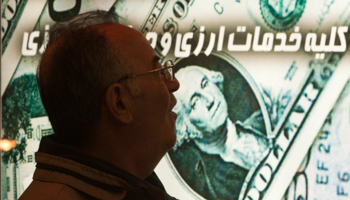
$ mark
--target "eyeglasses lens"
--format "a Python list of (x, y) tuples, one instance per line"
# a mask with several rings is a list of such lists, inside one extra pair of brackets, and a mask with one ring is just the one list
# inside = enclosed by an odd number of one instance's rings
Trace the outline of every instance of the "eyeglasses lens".
[[(173, 81), (174, 79), (173, 72), (174, 74), (173, 69), (174, 68), (168, 68), (164, 70), (164, 75), (167, 81)], [(163, 68), (169, 67), (174, 65), (172, 61), (170, 60), (169, 60), (165, 62), (163, 67), (165, 67)]]
[(169, 68), (164, 70), (165, 77), (167, 81), (173, 81), (172, 78), (172, 68)]

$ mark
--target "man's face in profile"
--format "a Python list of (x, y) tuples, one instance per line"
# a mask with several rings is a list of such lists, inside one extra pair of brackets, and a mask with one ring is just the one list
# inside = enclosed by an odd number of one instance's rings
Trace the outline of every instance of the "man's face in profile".
[(139, 32), (133, 29), (123, 27), (123, 32), (119, 31), (118, 25), (110, 25), (108, 29), (107, 35), (116, 46), (123, 47), (123, 56), (130, 58), (130, 69), (132, 67), (133, 75), (146, 74), (146, 75), (136, 77), (131, 79), (138, 83), (138, 88), (142, 94), (138, 97), (133, 96), (128, 93), (125, 95), (128, 100), (129, 109), (132, 115), (132, 127), (138, 131), (129, 134), (135, 134), (134, 143), (142, 144), (143, 152), (147, 154), (162, 157), (168, 150), (172, 148), (176, 141), (175, 126), (176, 114), (172, 110), (176, 103), (176, 100), (172, 92), (179, 88), (179, 83), (176, 79), (172, 82), (165, 80), (160, 73), (148, 73), (149, 71), (162, 68), (159, 59), (145, 37)]
[(183, 87), (180, 88), (178, 92), (175, 93), (176, 97), (184, 102), (186, 108), (189, 112), (189, 117), (192, 123), (201, 131), (207, 132), (211, 132), (215, 131), (222, 126), (225, 122), (228, 116), (227, 109), (227, 104), (225, 99), (222, 93), (219, 88), (212, 80), (212, 75), (216, 75), (223, 76), (220, 73), (207, 70), (208, 69), (197, 67), (190, 67), (181, 72), (176, 74), (179, 81), (182, 82)]

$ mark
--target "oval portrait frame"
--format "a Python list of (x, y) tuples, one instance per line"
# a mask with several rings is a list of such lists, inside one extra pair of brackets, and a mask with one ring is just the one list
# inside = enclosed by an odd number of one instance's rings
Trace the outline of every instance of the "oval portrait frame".
[[(180, 69), (190, 65), (195, 65), (203, 67), (210, 70), (221, 72), (224, 76), (224, 89), (223, 91), (225, 98), (232, 99), (236, 98), (244, 93), (242, 98), (242, 96), (238, 97), (244, 100), (234, 107), (243, 107), (242, 102), (248, 103), (245, 100), (249, 97), (252, 99), (250, 103), (256, 104), (257, 107), (252, 108), (250, 111), (242, 112), (237, 112), (241, 114), (232, 114), (232, 110), (230, 113), (230, 109), (236, 109), (229, 105), (230, 100), (227, 100), (228, 104), (229, 116), (232, 122), (244, 120), (244, 117), (250, 116), (257, 108), (261, 111), (263, 118), (263, 124), (266, 136), (266, 138), (271, 138), (272, 134), (270, 121), (268, 112), (259, 88), (245, 68), (233, 57), (223, 52), (213, 52), (208, 56), (202, 53), (197, 56), (191, 55), (188, 57), (175, 60), (175, 74)], [(167, 153), (165, 159), (169, 167), (180, 184), (194, 199), (205, 199), (201, 195), (194, 190), (181, 175), (174, 163), (169, 153)], [(251, 177), (251, 174), (260, 163), (258, 163), (248, 171), (242, 183), (240, 191), (244, 190), (244, 183), (248, 182)], [(248, 87), (237, 87), (241, 89), (241, 93), (237, 92), (234, 84), (240, 82), (246, 85)], [(232, 75), (240, 76), (240, 78), (232, 78)], [(255, 99), (251, 98), (252, 94), (254, 95)], [(233, 93), (231, 87), (235, 88)], [(249, 87), (250, 91), (246, 88)], [(237, 94), (231, 94), (236, 92)]]
[(270, 7), (269, 2), (268, 0), (260, 0), (259, 5), (260, 3), (260, 9), (262, 17), (268, 26), (274, 30), (279, 31), (286, 31), (293, 27), (298, 22), (302, 15), (304, 11), (306, 3), (306, 0), (296, 0), (295, 6), (296, 4), (295, 10), (290, 13), (286, 16), (284, 17), (278, 16), (274, 10)]

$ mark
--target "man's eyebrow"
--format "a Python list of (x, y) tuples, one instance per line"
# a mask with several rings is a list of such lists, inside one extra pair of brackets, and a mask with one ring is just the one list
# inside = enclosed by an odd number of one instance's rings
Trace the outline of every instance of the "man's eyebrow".
[(192, 100), (196, 97), (200, 97), (200, 96), (197, 92), (195, 93), (191, 96), (189, 102), (191, 108), (192, 106)]
[(202, 90), (203, 88), (203, 81), (206, 81), (204, 80), (208, 81), (208, 77), (205, 75), (201, 81), (201, 83), (200, 83)]
[(152, 65), (153, 69), (158, 69), (158, 65), (160, 58), (160, 57), (156, 55), (156, 56), (153, 57)]
[[(197, 92), (196, 92), (190, 97), (190, 101), (188, 102), (190, 102), (190, 106), (191, 106), (193, 98), (196, 97), (200, 97), (200, 94)], [(203, 81), (207, 79), (208, 79), (206, 75), (203, 75), (205, 76), (201, 79), (200, 83), (201, 89), (203, 89), (202, 86)]]

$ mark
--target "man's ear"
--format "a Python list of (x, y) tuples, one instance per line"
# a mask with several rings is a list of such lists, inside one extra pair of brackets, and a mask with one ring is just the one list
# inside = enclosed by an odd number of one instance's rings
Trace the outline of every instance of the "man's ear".
[(128, 91), (123, 85), (116, 83), (114, 83), (109, 86), (105, 94), (105, 100), (107, 109), (114, 118), (122, 123), (128, 124), (131, 123), (133, 119), (130, 106), (130, 95)]
[(214, 71), (210, 71), (210, 77), (209, 75), (211, 81), (213, 82), (218, 86), (221, 91), (223, 90), (223, 85), (224, 77), (222, 73), (220, 72)]
[(210, 77), (213, 82), (218, 84), (223, 83), (224, 79), (224, 77), (222, 73), (217, 71), (210, 71), (211, 75), (210, 73)]

